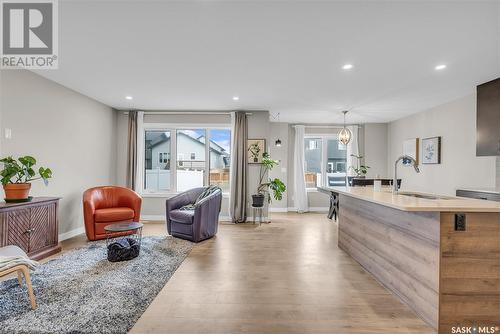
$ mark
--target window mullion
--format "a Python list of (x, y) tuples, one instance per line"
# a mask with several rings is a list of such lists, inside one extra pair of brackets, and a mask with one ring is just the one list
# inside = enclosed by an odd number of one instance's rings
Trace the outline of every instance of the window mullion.
[(170, 177), (171, 187), (173, 191), (177, 192), (177, 136), (176, 129), (173, 128), (169, 131), (171, 131), (171, 143), (170, 151), (172, 152), (171, 157), (171, 173)]
[(206, 186), (208, 186), (210, 181), (209, 175), (210, 171), (210, 132), (208, 128), (205, 128), (205, 139), (206, 137), (205, 144), (205, 167), (204, 184)]
[(321, 169), (322, 175), (321, 186), (325, 186), (326, 184), (327, 177), (326, 172), (327, 152), (327, 147), (328, 139), (327, 141), (325, 137), (322, 137), (321, 140), (322, 140), (322, 144), (321, 163)]

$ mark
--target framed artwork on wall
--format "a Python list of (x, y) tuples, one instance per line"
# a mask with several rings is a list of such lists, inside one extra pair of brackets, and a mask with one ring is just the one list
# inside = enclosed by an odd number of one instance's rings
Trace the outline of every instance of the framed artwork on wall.
[(247, 142), (247, 153), (248, 151), (247, 157), (247, 162), (250, 164), (258, 164), (262, 163), (263, 154), (265, 151), (265, 139), (248, 139)]
[(441, 164), (441, 136), (436, 136), (438, 137), (434, 137), (426, 138), (422, 139), (422, 164)]
[[(418, 166), (419, 162), (419, 153), (418, 155), (419, 149), (419, 138), (411, 138), (413, 139), (408, 139), (403, 142), (403, 155), (407, 155), (415, 159), (417, 163)], [(409, 159), (403, 159), (403, 165), (409, 165), (410, 161), (407, 160)]]

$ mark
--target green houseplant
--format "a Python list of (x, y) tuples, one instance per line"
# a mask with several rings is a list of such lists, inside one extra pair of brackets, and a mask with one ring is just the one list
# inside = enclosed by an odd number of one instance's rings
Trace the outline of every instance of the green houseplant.
[(1, 181), (5, 192), (5, 200), (28, 200), (31, 186), (31, 182), (40, 179), (42, 179), (47, 186), (48, 182), (48, 179), (52, 177), (52, 172), (50, 168), (40, 167), (35, 172), (36, 159), (31, 156), (23, 156), (18, 158), (17, 160), (10, 156), (0, 159), (0, 162), (3, 163), (3, 168), (0, 172)]
[(273, 178), (266, 177), (271, 170), (278, 165), (278, 161), (271, 159), (269, 153), (264, 152), (262, 157), (262, 161), (260, 169), (259, 178), (259, 184), (257, 188), (257, 194), (252, 195), (253, 207), (263, 207), (265, 197), (268, 193), (268, 202), (271, 202), (271, 198), (270, 194), (272, 193), (274, 199), (279, 201), (283, 198), (283, 194), (286, 190), (286, 186), (280, 179), (276, 178), (272, 179)]
[(357, 160), (357, 165), (356, 167), (352, 166), (350, 166), (350, 170), (351, 169), (355, 172), (357, 177), (362, 177), (366, 176), (367, 172), (370, 167), (366, 165), (361, 165), (361, 159), (364, 157), (353, 154), (351, 154), (351, 157), (355, 157)]

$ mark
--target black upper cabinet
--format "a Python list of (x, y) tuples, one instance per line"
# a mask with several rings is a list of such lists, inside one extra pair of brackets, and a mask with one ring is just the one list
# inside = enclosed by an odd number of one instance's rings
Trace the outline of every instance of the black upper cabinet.
[(476, 154), (478, 156), (489, 156), (500, 155), (500, 78), (477, 86), (477, 131)]

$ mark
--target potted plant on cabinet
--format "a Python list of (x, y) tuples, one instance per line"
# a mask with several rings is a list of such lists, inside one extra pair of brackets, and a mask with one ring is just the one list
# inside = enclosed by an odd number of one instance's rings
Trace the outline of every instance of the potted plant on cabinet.
[[(264, 152), (262, 156), (262, 161), (260, 169), (259, 178), (259, 185), (257, 188), (257, 194), (252, 195), (253, 207), (262, 207), (264, 203), (265, 195), (270, 195), (271, 191), (275, 200), (281, 200), (286, 189), (285, 185), (280, 179), (276, 178), (273, 179), (268, 177), (266, 182), (265, 178), (270, 170), (271, 170), (278, 165), (278, 161), (271, 159), (269, 153)], [(268, 196), (268, 202), (271, 202), (271, 196)]]
[(31, 156), (23, 156), (18, 158), (17, 160), (10, 156), (2, 159), (0, 161), (4, 165), (2, 170), (0, 172), (1, 181), (4, 189), (6, 202), (18, 201), (21, 202), (30, 200), (29, 193), (31, 186), (31, 182), (42, 178), (46, 186), (48, 183), (48, 179), (52, 177), (52, 172), (50, 168), (40, 167), (37, 174), (34, 168), (36, 164), (36, 159)]

